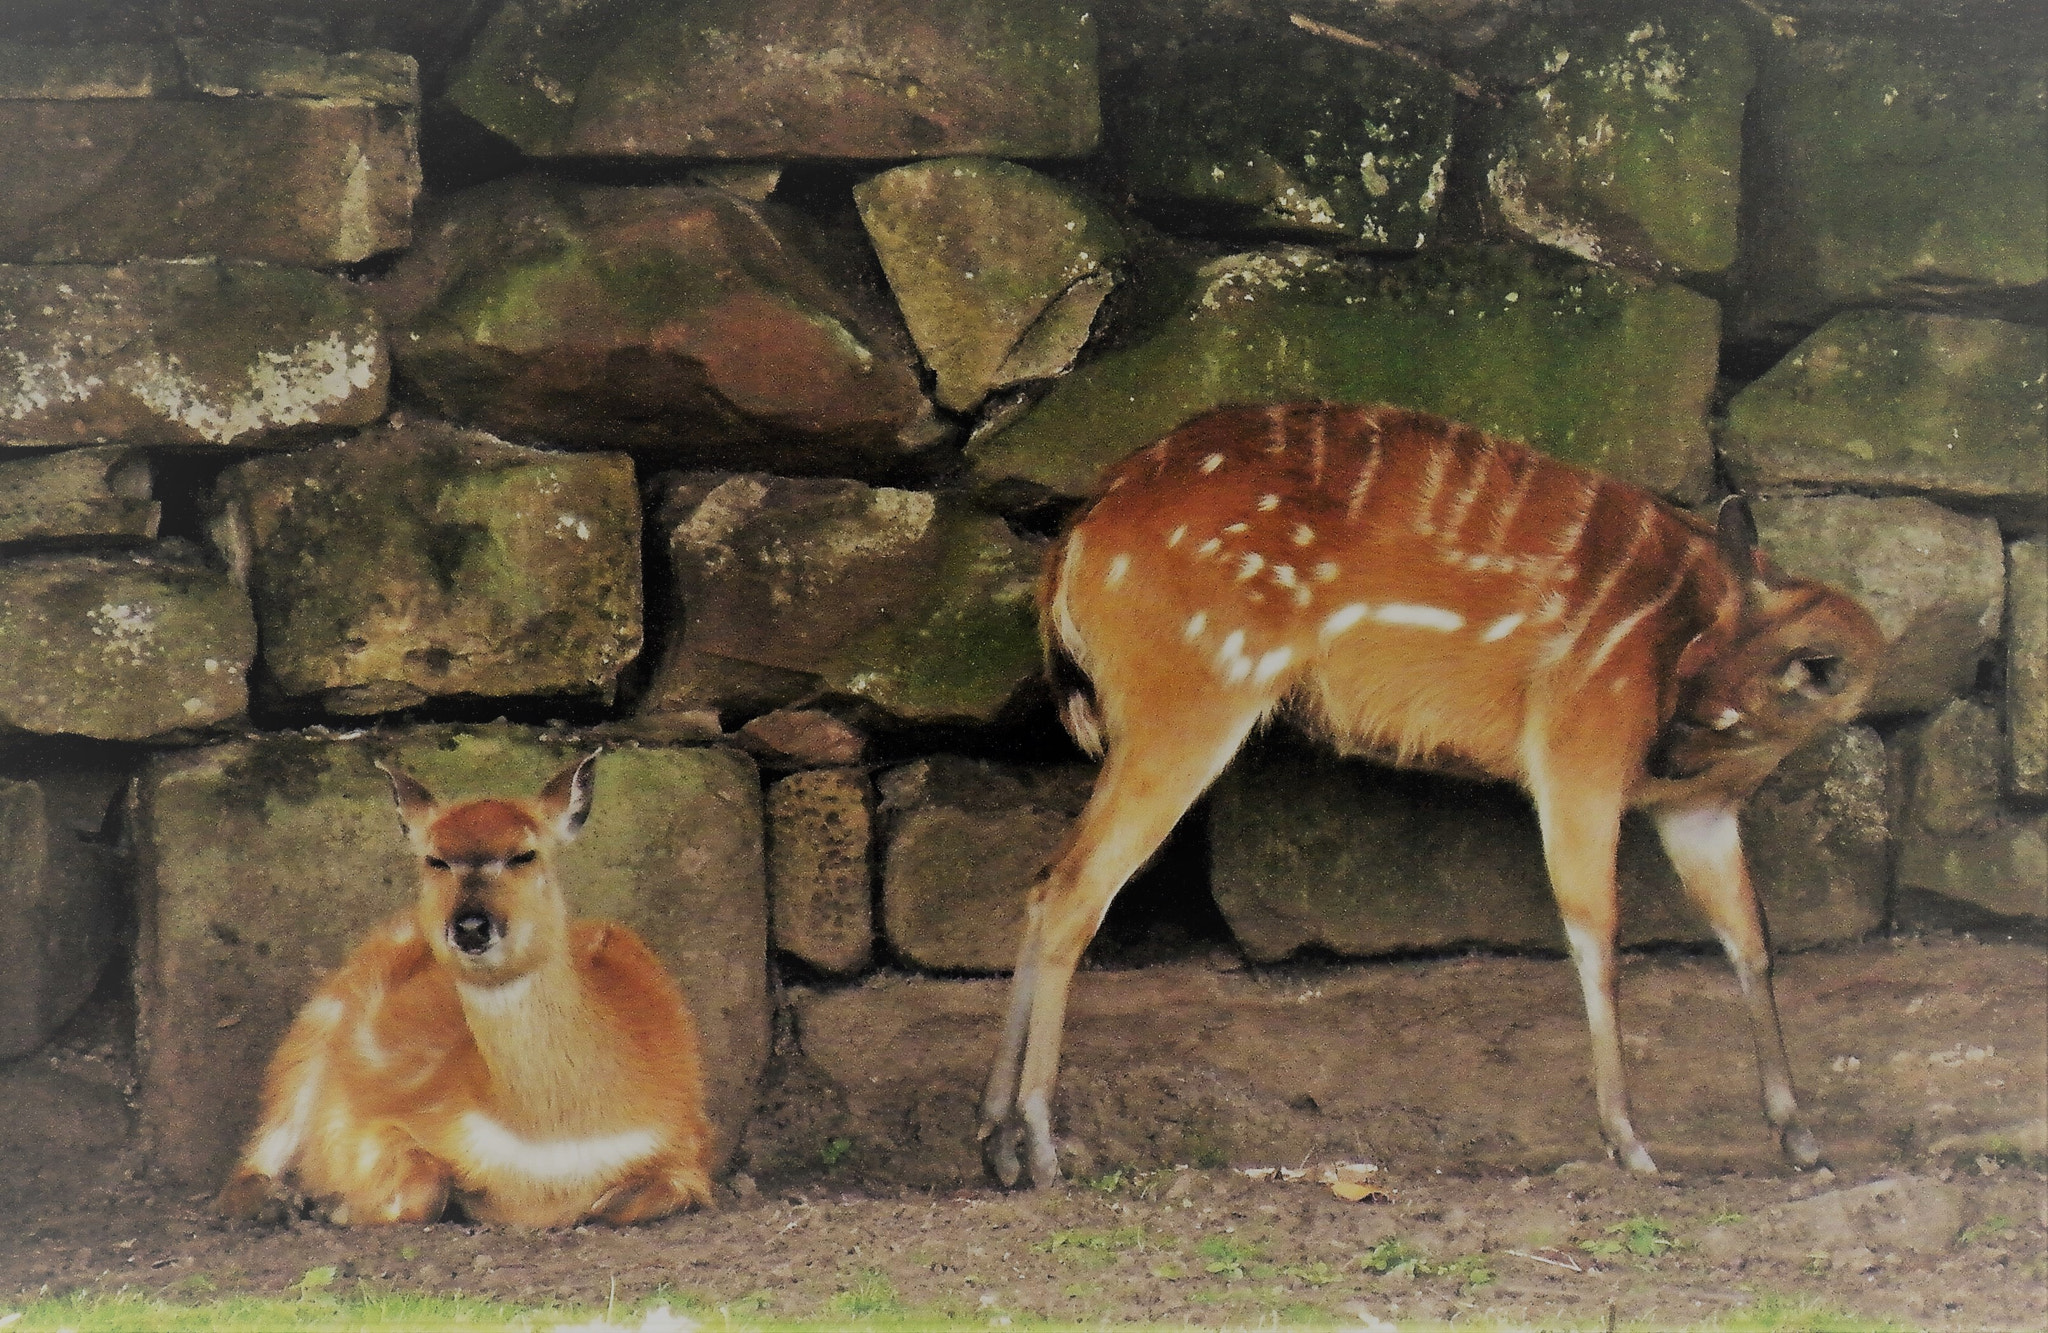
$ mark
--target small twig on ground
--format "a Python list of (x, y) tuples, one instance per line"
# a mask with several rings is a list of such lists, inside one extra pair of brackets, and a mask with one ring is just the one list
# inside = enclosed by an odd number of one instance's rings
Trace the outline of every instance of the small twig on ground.
[(1577, 1262), (1568, 1257), (1563, 1260), (1553, 1259), (1517, 1250), (1508, 1250), (1509, 1254), (1536, 1262), (1567, 1269), (1574, 1272), (1581, 1273), (1585, 1271)]
[(1499, 106), (1501, 99), (1472, 78), (1449, 68), (1428, 55), (1396, 43), (1364, 37), (1295, 12), (1289, 19), (1296, 26), (1312, 34), (1409, 61), (1446, 77), (1456, 92), (1465, 97)]

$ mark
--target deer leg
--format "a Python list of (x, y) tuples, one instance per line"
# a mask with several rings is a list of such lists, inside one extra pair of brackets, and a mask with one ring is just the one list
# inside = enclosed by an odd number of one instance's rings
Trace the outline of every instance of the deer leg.
[(1631, 1126), (1617, 1019), (1616, 898), (1616, 862), (1622, 806), (1620, 781), (1595, 785), (1580, 773), (1569, 783), (1532, 780), (1548, 871), (1580, 982), (1589, 1025), (1597, 1107), (1602, 1130), (1612, 1152), (1631, 1170), (1652, 1172), (1658, 1169)]
[(620, 1227), (657, 1219), (689, 1207), (693, 1203), (709, 1209), (714, 1202), (708, 1177), (701, 1168), (669, 1159), (649, 1163), (601, 1194), (590, 1207), (590, 1217)]
[[(1059, 1171), (1051, 1130), (1050, 1099), (1057, 1069), (1066, 1001), (1072, 975), (1116, 892), (1155, 852), (1185, 812), (1230, 761), (1265, 709), (1229, 712), (1209, 708), (1208, 726), (1200, 725), (1204, 710), (1191, 707), (1174, 717), (1175, 732), (1148, 732), (1117, 740), (1065, 853), (1030, 893), (1025, 944), (1014, 983), (1009, 1021), (983, 1106), (984, 1157), (993, 1173), (1007, 1185), (1022, 1177), (1016, 1149), (1023, 1147), (1033, 1185), (1043, 1188), (1057, 1182)], [(1021, 1066), (1016, 1066), (1018, 1038), (1022, 1037)]]
[(384, 1121), (329, 1149), (329, 1160), (347, 1180), (339, 1202), (330, 1209), (329, 1220), (337, 1225), (430, 1222), (438, 1221), (446, 1211), (452, 1185), (452, 1171), (448, 1165), (425, 1150), (409, 1131), (394, 1123)]
[(1749, 1013), (1767, 1122), (1779, 1131), (1782, 1150), (1795, 1163), (1807, 1167), (1820, 1161), (1819, 1145), (1799, 1117), (1771, 976), (1772, 966), (1766, 930), (1742, 849), (1737, 814), (1730, 805), (1656, 811), (1654, 816), (1659, 835), (1689, 897), (1697, 905), (1720, 940), (1734, 970)]

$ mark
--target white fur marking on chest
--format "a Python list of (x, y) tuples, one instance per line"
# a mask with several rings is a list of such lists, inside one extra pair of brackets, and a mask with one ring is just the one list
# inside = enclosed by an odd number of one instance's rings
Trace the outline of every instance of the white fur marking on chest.
[(497, 1172), (549, 1183), (566, 1185), (603, 1178), (652, 1155), (661, 1145), (661, 1135), (654, 1129), (638, 1129), (588, 1137), (538, 1140), (526, 1138), (478, 1111), (464, 1112), (459, 1123), (471, 1163), (484, 1172)]

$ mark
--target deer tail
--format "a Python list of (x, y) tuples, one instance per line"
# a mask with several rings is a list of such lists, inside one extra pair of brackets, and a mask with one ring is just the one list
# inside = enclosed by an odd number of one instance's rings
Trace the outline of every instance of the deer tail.
[(1085, 753), (1099, 760), (1105, 753), (1106, 741), (1094, 685), (1086, 669), (1086, 644), (1068, 609), (1066, 595), (1070, 570), (1080, 554), (1081, 538), (1070, 531), (1049, 554), (1040, 588), (1040, 623), (1046, 678), (1051, 688), (1063, 727)]

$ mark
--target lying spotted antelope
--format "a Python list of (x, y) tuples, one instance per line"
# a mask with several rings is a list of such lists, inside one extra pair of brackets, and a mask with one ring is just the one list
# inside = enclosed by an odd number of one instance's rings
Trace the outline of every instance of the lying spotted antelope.
[(533, 802), (484, 798), (443, 809), (417, 780), (386, 768), (405, 833), (421, 861), (418, 901), (360, 945), (297, 1015), (267, 1073), (260, 1124), (217, 1205), (226, 1216), (258, 1216), (286, 1182), (325, 1202), (335, 1223), (433, 1222), (453, 1203), (474, 1220), (540, 1227), (568, 1225), (587, 1218), (625, 1225), (711, 1201), (696, 1031), (682, 994), (633, 932), (611, 922), (571, 922), (553, 871), (554, 851), (577, 836), (591, 809), (593, 754), (552, 778)]
[(1799, 1120), (1772, 991), (1768, 946), (1739, 841), (1737, 807), (1793, 748), (1858, 712), (1883, 643), (1870, 615), (1838, 591), (1780, 574), (1757, 549), (1746, 504), (1731, 498), (1712, 528), (1636, 489), (1429, 415), (1388, 407), (1300, 403), (1220, 409), (1193, 420), (1108, 471), (1101, 493), (1049, 554), (1040, 602), (1050, 672), (1070, 733), (1105, 761), (1093, 795), (1058, 859), (1032, 889), (1008, 1017), (982, 1107), (980, 1134), (989, 1168), (1006, 1184), (1057, 1179), (1050, 1106), (1067, 993), (1075, 966), (1113, 897), (1263, 721), (1286, 709), (1345, 752), (1517, 781), (1534, 797), (1548, 870), (1589, 1015), (1599, 1121), (1611, 1148), (1631, 1169), (1656, 1169), (1630, 1123), (1615, 1013), (1616, 849), (1623, 811), (1648, 810), (1689, 894), (1725, 945), (1749, 1007), (1767, 1117), (1795, 1162), (1818, 1161), (1818, 1146)]

